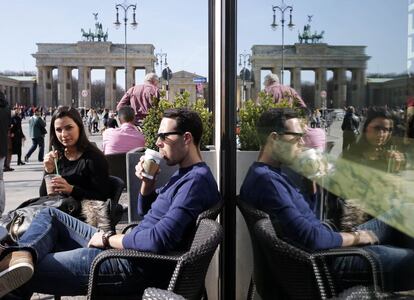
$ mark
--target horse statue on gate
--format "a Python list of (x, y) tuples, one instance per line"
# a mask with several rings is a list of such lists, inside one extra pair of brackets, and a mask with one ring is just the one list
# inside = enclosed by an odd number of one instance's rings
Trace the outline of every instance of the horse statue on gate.
[(313, 15), (308, 15), (308, 24), (305, 25), (302, 33), (298, 32), (298, 39), (301, 44), (304, 43), (309, 43), (309, 41), (313, 44), (320, 43), (322, 42), (324, 35), (325, 31), (321, 31), (319, 34), (316, 30), (312, 35), (311, 29), (311, 25), (310, 24), (312, 20)]
[(310, 28), (311, 28), (310, 24), (308, 24), (304, 26), (303, 32), (302, 34), (298, 33), (298, 38), (301, 44), (302, 43), (308, 43), (308, 41), (312, 39), (311, 32)]
[(82, 37), (85, 41), (95, 41), (95, 37), (98, 41), (99, 42), (104, 41), (106, 42), (108, 38), (108, 28), (105, 34), (102, 28), (102, 23), (99, 23), (98, 20), (98, 13), (93, 13), (94, 18), (96, 22), (95, 23), (95, 32), (93, 33), (90, 28), (88, 33), (83, 28), (81, 29)]
[(89, 28), (89, 32), (86, 32), (82, 27), (81, 29), (82, 37), (83, 37), (85, 41), (94, 41), (95, 36), (94, 35)]
[(316, 32), (312, 35), (311, 39), (313, 44), (317, 43), (321, 43), (323, 40), (323, 38), (325, 31), (321, 31), (319, 34), (315, 31)]

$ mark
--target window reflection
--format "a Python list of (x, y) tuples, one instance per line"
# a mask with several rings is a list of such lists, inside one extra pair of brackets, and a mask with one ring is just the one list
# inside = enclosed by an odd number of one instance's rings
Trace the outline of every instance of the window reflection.
[[(286, 30), (282, 46), (281, 32), (265, 31), (272, 19), (271, 6), (279, 3), (268, 2), (262, 7), (253, 7), (253, 1), (239, 1), (238, 53), (249, 53), (249, 64), (241, 64), (238, 85), (239, 130), (238, 135), (238, 192), (242, 201), (268, 213), (280, 235), (300, 247), (310, 250), (327, 249), (354, 245), (365, 248), (372, 243), (388, 244), (395, 248), (404, 247), (414, 255), (414, 233), (412, 217), (414, 201), (414, 193), (411, 188), (414, 168), (413, 144), (414, 84), (410, 70), (406, 70), (404, 46), (391, 50), (386, 46), (380, 46), (380, 40), (371, 34), (380, 28), (397, 43), (404, 45), (407, 38), (404, 29), (407, 10), (406, 3), (391, 7), (384, 1), (376, 2), (375, 6), (367, 3), (355, 10), (356, 1), (347, 2), (335, 1), (335, 8), (317, 0), (307, 3), (283, 2), (294, 7), (293, 18), (297, 28), (294, 34)], [(391, 10), (402, 17), (398, 28), (386, 28), (369, 17), (362, 18), (358, 15), (369, 10), (384, 18)], [(414, 280), (407, 280), (403, 277), (414, 275), (404, 268), (397, 284), (385, 275), (388, 290), (414, 289)], [(284, 134), (292, 129), (291, 119), (297, 119), (306, 135), (301, 139)], [(343, 270), (333, 263), (330, 268), (344, 272), (336, 280), (341, 281), (345, 273), (350, 274), (355, 271), (346, 267), (347, 259), (342, 259)], [(323, 32), (323, 39), (306, 42), (305, 36)], [(393, 256), (384, 264), (393, 269), (400, 258)], [(374, 223), (387, 230), (389, 236), (372, 227)], [(238, 278), (238, 292), (242, 294), (244, 279)], [(284, 115), (288, 109), (296, 111), (296, 118)], [(256, 151), (256, 158), (246, 158), (246, 151)], [(241, 241), (238, 246), (239, 256), (246, 255)], [(248, 27), (239, 21), (248, 16), (251, 21)], [(328, 229), (320, 222), (327, 222), (335, 226), (334, 230)], [(331, 24), (325, 14), (338, 16)], [(238, 234), (243, 235), (243, 225), (238, 223)], [(360, 230), (361, 236), (355, 237), (354, 230)], [(276, 110), (281, 111), (279, 117), (272, 116)], [(244, 76), (247, 68), (252, 74), (248, 77)], [(263, 130), (264, 119), (270, 122)], [(381, 57), (389, 58), (386, 64)], [(269, 84), (271, 78), (279, 79)], [(241, 216), (237, 222), (244, 222)]]

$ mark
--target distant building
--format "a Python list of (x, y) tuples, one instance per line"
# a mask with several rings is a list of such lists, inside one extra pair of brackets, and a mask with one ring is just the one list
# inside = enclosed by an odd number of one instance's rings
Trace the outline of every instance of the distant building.
[[(208, 91), (207, 87), (208, 83), (206, 77), (199, 75), (195, 73), (191, 73), (183, 70), (172, 74), (172, 78), (169, 82), (169, 99), (173, 100), (176, 94), (181, 94), (185, 91), (190, 92), (190, 102), (195, 102), (196, 98), (201, 98), (208, 99)], [(164, 79), (162, 82), (165, 87), (166, 83)], [(204, 83), (200, 81), (205, 81)]]
[(14, 106), (16, 104), (24, 105), (28, 106), (33, 105), (37, 105), (36, 90), (36, 76), (0, 76), (0, 85), (6, 86), (6, 96), (8, 103), (9, 101), (10, 106)]
[(387, 105), (390, 107), (397, 107), (404, 106), (409, 95), (408, 88), (410, 84), (413, 85), (414, 83), (414, 78), (408, 78), (408, 75), (403, 77), (395, 78), (367, 78), (366, 99), (366, 106), (379, 105)]

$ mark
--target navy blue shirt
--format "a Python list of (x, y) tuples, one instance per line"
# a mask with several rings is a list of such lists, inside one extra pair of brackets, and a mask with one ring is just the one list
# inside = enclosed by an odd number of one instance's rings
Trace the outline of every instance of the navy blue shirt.
[(274, 168), (266, 164), (259, 162), (255, 162), (250, 168), (247, 174), (240, 191), (240, 195), (241, 199), (250, 205), (266, 212), (272, 218), (276, 219), (282, 230), (285, 237), (291, 240), (305, 248), (313, 250), (324, 249), (339, 247), (342, 245), (342, 238), (340, 234), (333, 231), (323, 225), (316, 217), (305, 198), (283, 172), (278, 168)]
[(189, 233), (194, 230), (194, 226), (197, 218), (200, 213), (210, 208), (219, 201), (220, 198), (216, 182), (209, 168), (204, 162), (201, 162), (186, 168), (181, 168), (174, 173), (167, 184), (151, 194), (146, 196), (139, 195), (138, 204), (138, 213), (142, 214), (150, 204), (151, 208), (145, 216), (141, 223), (129, 233), (124, 236), (123, 243), (124, 248), (146, 251), (157, 253), (161, 253), (177, 249)]

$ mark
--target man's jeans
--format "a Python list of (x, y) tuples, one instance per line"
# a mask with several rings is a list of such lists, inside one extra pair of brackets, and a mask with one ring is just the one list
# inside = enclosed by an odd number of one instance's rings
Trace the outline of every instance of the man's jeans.
[(32, 145), (28, 152), (27, 151), (26, 157), (29, 158), (36, 149), (38, 145), (39, 146), (38, 159), (39, 161), (43, 161), (44, 151), (44, 137), (40, 137), (36, 138), (32, 138)]
[[(88, 242), (97, 229), (54, 208), (46, 208), (37, 215), (29, 228), (18, 242), (18, 248), (29, 249), (34, 256), (35, 270), (33, 278), (19, 290), (19, 293), (25, 294), (33, 292), (62, 295), (79, 295), (86, 294), (91, 263), (98, 254), (104, 250), (95, 248), (87, 248)], [(139, 284), (142, 279), (142, 270), (124, 259), (112, 259), (102, 264), (100, 270), (99, 287), (100, 291), (105, 291), (105, 286), (109, 287), (107, 293), (138, 292)]]
[[(377, 235), (380, 245), (372, 245), (363, 247), (363, 249), (369, 251), (381, 264), (384, 277), (384, 283), (386, 291), (393, 291), (414, 290), (414, 238), (408, 236), (390, 226), (376, 218), (374, 218), (358, 227), (358, 229), (365, 230), (371, 230)], [(370, 268), (365, 260), (359, 257), (344, 257), (336, 260), (334, 264), (335, 273), (341, 280), (346, 279), (345, 281), (354, 284), (352, 279), (361, 277), (366, 278), (370, 272)], [(382, 215), (381, 218), (385, 220), (393, 218), (398, 218), (398, 212), (402, 209), (412, 211), (412, 216), (414, 216), (414, 205), (407, 204), (398, 209), (392, 210)]]
[(6, 157), (0, 157), (0, 217), (4, 211), (5, 207), (5, 190), (3, 174), (3, 167)]

